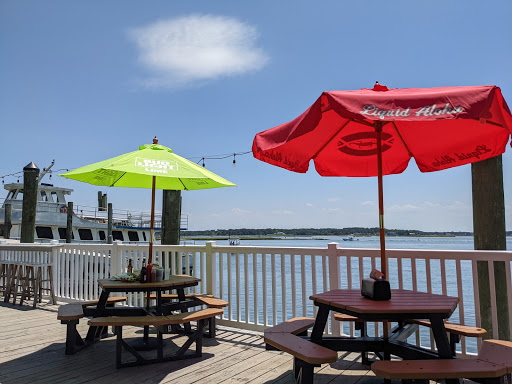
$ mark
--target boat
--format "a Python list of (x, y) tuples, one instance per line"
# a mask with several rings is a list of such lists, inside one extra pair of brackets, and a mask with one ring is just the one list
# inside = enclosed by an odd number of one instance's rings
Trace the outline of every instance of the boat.
[[(44, 169), (39, 176), (38, 195), (35, 224), (35, 242), (47, 242), (54, 240), (65, 243), (67, 232), (67, 213), (68, 205), (66, 199), (72, 193), (73, 189), (58, 187), (48, 183), (40, 182), (50, 170), (54, 162), (49, 167)], [(72, 242), (107, 243), (108, 224), (107, 196), (98, 191), (98, 207), (78, 206), (73, 206), (72, 223)], [(140, 243), (149, 242), (151, 216), (149, 212), (140, 212), (112, 209), (112, 241), (118, 240), (128, 243)], [(21, 235), (21, 229), (23, 198), (23, 183), (16, 182), (3, 185), (8, 193), (0, 209), (0, 235), (5, 238), (6, 231), (5, 224), (5, 205), (11, 204), (11, 227), (9, 239), (19, 239)], [(161, 213), (156, 213), (154, 224), (154, 241), (160, 240), (161, 228)], [(182, 215), (180, 224), (181, 230), (187, 230), (188, 224), (188, 215)]]
[(343, 241), (356, 241), (360, 240), (352, 236), (350, 236), (346, 238), (343, 238)]

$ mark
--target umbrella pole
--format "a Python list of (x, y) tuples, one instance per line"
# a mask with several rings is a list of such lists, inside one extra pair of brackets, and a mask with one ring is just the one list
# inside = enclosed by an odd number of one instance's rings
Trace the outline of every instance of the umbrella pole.
[(155, 194), (156, 176), (152, 176), (152, 199), (151, 208), (150, 229), (150, 236), (149, 249), (148, 264), (152, 264), (153, 246), (154, 227), (155, 205)]
[(385, 238), (384, 219), (383, 196), (383, 182), (382, 159), (382, 149), (381, 136), (383, 124), (382, 122), (376, 121), (374, 124), (377, 140), (378, 184), (379, 215), (379, 228), (381, 251), (381, 271), (384, 275), (384, 278), (388, 278), (387, 273), (387, 267), (385, 251)]
[[(152, 199), (151, 208), (150, 231), (149, 250), (148, 261), (148, 265), (152, 263), (153, 246), (154, 226), (154, 222), (155, 200), (155, 192), (156, 178), (154, 175), (152, 178)], [(150, 304), (150, 296), (149, 292), (148, 292), (146, 300), (146, 306), (149, 310)]]

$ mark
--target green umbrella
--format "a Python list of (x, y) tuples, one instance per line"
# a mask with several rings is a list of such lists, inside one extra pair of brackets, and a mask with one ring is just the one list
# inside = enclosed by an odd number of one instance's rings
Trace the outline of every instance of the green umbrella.
[(188, 160), (173, 153), (171, 149), (158, 144), (158, 140), (155, 136), (152, 145), (142, 145), (138, 150), (76, 169), (60, 175), (61, 176), (95, 185), (138, 188), (152, 188), (151, 228), (148, 263), (152, 262), (153, 234), (154, 211), (155, 201), (155, 189), (176, 190), (194, 190), (233, 186), (237, 185)]

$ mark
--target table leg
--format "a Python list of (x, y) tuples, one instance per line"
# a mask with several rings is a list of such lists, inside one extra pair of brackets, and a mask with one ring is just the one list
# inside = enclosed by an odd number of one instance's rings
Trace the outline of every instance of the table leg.
[(434, 317), (430, 319), (431, 322), (431, 326), (438, 352), (440, 358), (445, 359), (453, 358), (453, 356), (446, 330), (444, 324), (444, 320), (440, 317)]
[(330, 311), (328, 307), (322, 304), (318, 304), (318, 312), (316, 317), (311, 336), (311, 341), (315, 342), (321, 340), (323, 335)]
[[(177, 288), (177, 292), (179, 301), (185, 301), (186, 299), (185, 295), (184, 288)], [(185, 323), (183, 326), (186, 332), (187, 333), (191, 333), (191, 327), (190, 323)], [(182, 312), (188, 312), (188, 309), (183, 307)]]

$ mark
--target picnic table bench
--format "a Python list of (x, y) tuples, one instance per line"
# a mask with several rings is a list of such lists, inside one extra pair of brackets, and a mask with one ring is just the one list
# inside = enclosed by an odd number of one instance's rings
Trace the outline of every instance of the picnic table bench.
[[(61, 324), (66, 324), (67, 328), (66, 333), (66, 341), (65, 354), (70, 355), (74, 354), (82, 347), (86, 345), (86, 343), (79, 334), (76, 327), (80, 319), (84, 317), (84, 313), (83, 308), (93, 306), (98, 304), (98, 300), (90, 300), (86, 301), (73, 303), (62, 305), (58, 308), (58, 314), (57, 319), (61, 321)], [(117, 303), (126, 301), (127, 297), (110, 297), (107, 301), (107, 306), (113, 306)], [(100, 335), (105, 335), (106, 329), (101, 328)]]
[(264, 340), (267, 345), (266, 350), (276, 349), (291, 354), (294, 358), (294, 365), (293, 369), (296, 382), (309, 383), (313, 382), (314, 367), (320, 366), (321, 364), (335, 362), (338, 358), (337, 352), (322, 346), (300, 337), (307, 335), (307, 330), (313, 326), (315, 322), (314, 318), (297, 317), (264, 330)]
[[(185, 298), (190, 299), (194, 299), (200, 304), (205, 305), (209, 308), (217, 308), (217, 309), (226, 307), (230, 304), (226, 301), (218, 298), (211, 295), (205, 294), (192, 293), (188, 294), (185, 294)], [(215, 315), (209, 319), (208, 328), (208, 337), (213, 338), (215, 337), (216, 326)], [(173, 294), (161, 293), (161, 299), (163, 303), (176, 300), (179, 300), (179, 294)], [(149, 294), (149, 299), (154, 300), (158, 299), (156, 294)]]
[[(488, 332), (482, 328), (453, 323), (447, 320), (444, 323), (445, 328), (449, 335), (449, 341), (453, 356), (456, 356), (456, 344), (460, 342), (460, 336), (479, 338), (485, 336)], [(341, 313), (335, 313), (334, 316), (335, 320), (343, 322), (355, 322), (355, 329), (361, 331), (361, 336), (367, 336), (366, 323), (367, 321), (358, 317)], [(415, 324), (431, 328), (432, 324), (429, 320), (415, 319), (410, 319), (405, 322)], [(371, 360), (368, 360), (366, 352), (362, 352), (362, 356), (363, 364), (369, 364)]]
[[(206, 324), (205, 320), (223, 313), (222, 309), (210, 308), (200, 310), (191, 312), (186, 312), (170, 315), (163, 315), (153, 316), (149, 315), (141, 316), (119, 316), (99, 317), (90, 319), (88, 324), (92, 326), (112, 326), (115, 328), (116, 340), (116, 368), (155, 363), (159, 362), (170, 361), (202, 356), (202, 343), (203, 329)], [(157, 329), (157, 357), (150, 359), (144, 358), (131, 346), (122, 338), (122, 327), (127, 325), (132, 326), (155, 326)], [(164, 326), (189, 323), (196, 320), (197, 324), (196, 331), (189, 335), (187, 340), (176, 353), (168, 356), (164, 356), (162, 332), (160, 327)], [(122, 350), (123, 348), (135, 357), (135, 361), (122, 362)], [(186, 354), (187, 351), (194, 341), (196, 344), (195, 352)]]
[(414, 360), (390, 361), (377, 361), (371, 365), (371, 369), (376, 375), (385, 379), (418, 380), (425, 381), (429, 380), (452, 379), (461, 379), (463, 378), (472, 379), (482, 383), (503, 383), (507, 382), (505, 378), (512, 373), (512, 342), (499, 340), (484, 340), (480, 351), (476, 359), (456, 359)]

